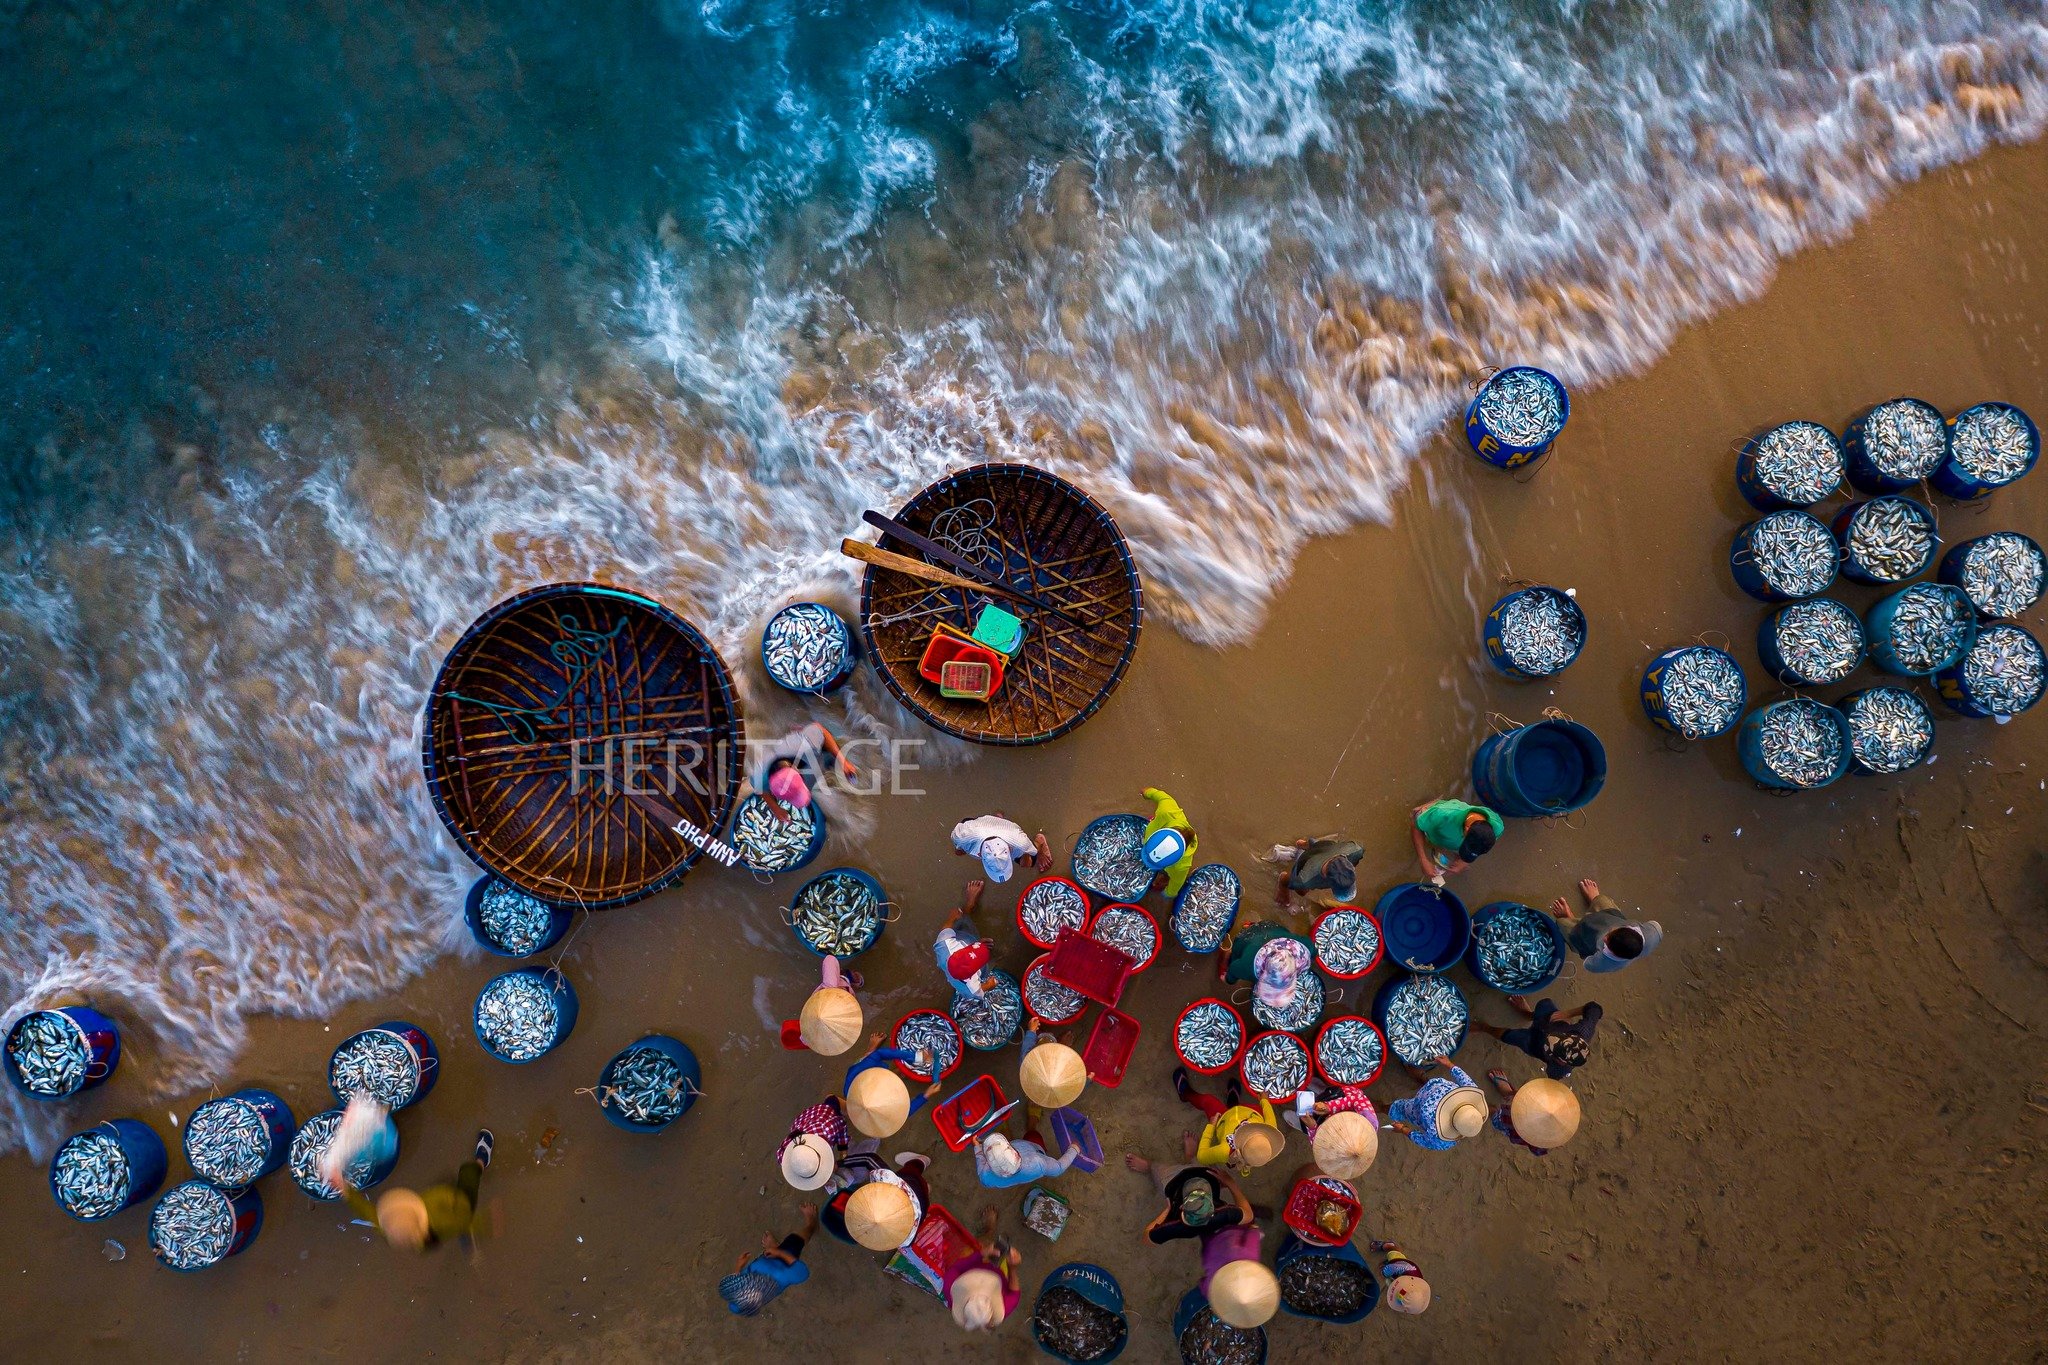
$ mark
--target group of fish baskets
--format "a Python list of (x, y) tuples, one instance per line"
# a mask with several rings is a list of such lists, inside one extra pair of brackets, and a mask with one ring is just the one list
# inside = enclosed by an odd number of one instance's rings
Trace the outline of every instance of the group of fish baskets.
[[(2048, 679), (2041, 645), (2016, 619), (2041, 600), (2048, 563), (2038, 542), (2016, 531), (1995, 531), (1953, 543), (1944, 554), (1935, 493), (1955, 502), (1975, 501), (2025, 475), (2039, 459), (2040, 433), (2029, 416), (2009, 403), (1982, 403), (1947, 418), (1923, 400), (1902, 397), (1877, 404), (1853, 420), (1841, 438), (1819, 422), (1791, 420), (1750, 437), (1738, 450), (1735, 482), (1759, 515), (1735, 532), (1728, 562), (1738, 588), (1771, 608), (1756, 633), (1759, 665), (1787, 693), (1752, 707), (1748, 678), (1730, 650), (1699, 640), (1661, 651), (1645, 666), (1639, 696), (1652, 723), (1689, 741), (1736, 732), (1743, 766), (1761, 786), (1784, 790), (1818, 789), (1849, 773), (1896, 774), (1929, 760), (1935, 739), (1935, 709), (1916, 684), (1924, 682), (1955, 715), (2005, 720), (2038, 703)], [(1888, 678), (1825, 701), (1802, 690), (1842, 685), (1865, 663)], [(1882, 592), (1861, 613), (1832, 591), (1843, 582)], [(1844, 500), (1826, 521), (1812, 509), (1840, 494)]]

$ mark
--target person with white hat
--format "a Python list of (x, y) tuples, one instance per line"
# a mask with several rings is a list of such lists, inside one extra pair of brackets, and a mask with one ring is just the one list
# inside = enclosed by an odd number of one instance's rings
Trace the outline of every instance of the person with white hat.
[(1033, 870), (1052, 870), (1053, 858), (1044, 832), (1028, 837), (1020, 825), (998, 813), (961, 821), (953, 827), (950, 837), (956, 856), (978, 856), (989, 880), (1001, 885), (1011, 879), (1017, 864)]
[(1203, 1288), (1212, 1311), (1225, 1322), (1244, 1330), (1262, 1327), (1278, 1310), (1280, 1295), (1277, 1275), (1260, 1260), (1250, 1257), (1238, 1257), (1222, 1264), (1204, 1277)]
[(770, 1233), (763, 1233), (760, 1253), (744, 1253), (739, 1259), (734, 1272), (720, 1281), (719, 1293), (732, 1313), (754, 1317), (769, 1302), (786, 1290), (807, 1280), (810, 1273), (802, 1258), (807, 1242), (818, 1228), (818, 1210), (812, 1203), (801, 1203), (799, 1209), (804, 1221), (800, 1229), (778, 1240)]
[(819, 1189), (831, 1179), (838, 1155), (846, 1150), (850, 1137), (843, 1105), (839, 1096), (831, 1095), (799, 1113), (775, 1155), (785, 1180), (797, 1189), (807, 1191)]
[(1386, 1302), (1393, 1311), (1408, 1315), (1420, 1314), (1426, 1310), (1431, 1300), (1430, 1287), (1422, 1277), (1413, 1259), (1394, 1242), (1382, 1240), (1370, 1240), (1369, 1248), (1382, 1256), (1381, 1273), (1387, 1283)]
[(823, 960), (820, 985), (808, 996), (797, 1021), (783, 1021), (780, 1040), (785, 1049), (813, 1051), (825, 1056), (836, 1056), (845, 1052), (857, 1041), (864, 1023), (864, 1015), (854, 991), (861, 985), (860, 974), (841, 970), (836, 956), (826, 955)]
[(1574, 1092), (1560, 1081), (1541, 1077), (1515, 1087), (1502, 1070), (1490, 1070), (1486, 1076), (1506, 1102), (1493, 1108), (1490, 1117), (1492, 1128), (1539, 1157), (1566, 1143), (1576, 1134), (1580, 1120), (1580, 1104)]
[(996, 1237), (997, 1215), (995, 1208), (984, 1209), (981, 1247), (954, 1259), (943, 1270), (941, 1292), (957, 1324), (967, 1331), (991, 1331), (1000, 1326), (1017, 1307), (1021, 1297), (1019, 1270), (1022, 1254)]
[(1146, 866), (1157, 873), (1150, 889), (1161, 890), (1169, 897), (1177, 895), (1194, 868), (1198, 840), (1183, 809), (1176, 800), (1162, 790), (1148, 787), (1141, 793), (1144, 799), (1154, 803), (1154, 813), (1148, 822), (1141, 844), (1141, 855)]
[(1407, 1135), (1413, 1143), (1430, 1150), (1451, 1150), (1459, 1139), (1475, 1136), (1487, 1125), (1487, 1111), (1483, 1094), (1466, 1073), (1442, 1055), (1434, 1063), (1449, 1070), (1449, 1078), (1431, 1077), (1413, 1097), (1395, 1101), (1389, 1108), (1390, 1127)]

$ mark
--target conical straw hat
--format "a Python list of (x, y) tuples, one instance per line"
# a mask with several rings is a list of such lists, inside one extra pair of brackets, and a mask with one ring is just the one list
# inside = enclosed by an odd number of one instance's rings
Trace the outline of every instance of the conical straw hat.
[(1279, 1301), (1279, 1286), (1275, 1273), (1261, 1262), (1253, 1260), (1240, 1260), (1227, 1263), (1216, 1272), (1210, 1283), (1209, 1302), (1217, 1317), (1235, 1327), (1249, 1329), (1261, 1326), (1275, 1315)]
[(1025, 1057), (1020, 1070), (1020, 1081), (1026, 1096), (1040, 1108), (1053, 1109), (1069, 1105), (1081, 1094), (1087, 1082), (1086, 1064), (1072, 1047), (1055, 1042), (1038, 1043)]
[(855, 1079), (845, 1101), (848, 1120), (864, 1135), (879, 1138), (891, 1136), (903, 1127), (908, 1118), (910, 1099), (905, 1082), (892, 1070), (878, 1066), (861, 1072)]
[(1375, 1126), (1361, 1114), (1353, 1111), (1341, 1111), (1331, 1115), (1318, 1126), (1312, 1144), (1315, 1162), (1324, 1173), (1342, 1180), (1356, 1179), (1370, 1169), (1376, 1158), (1379, 1144)]
[(1511, 1104), (1510, 1117), (1515, 1131), (1526, 1142), (1535, 1147), (1553, 1149), (1566, 1143), (1574, 1136), (1579, 1126), (1581, 1114), (1580, 1104), (1574, 1092), (1560, 1081), (1543, 1078), (1527, 1082), (1517, 1089)]
[(864, 1021), (862, 1009), (852, 992), (843, 988), (819, 987), (807, 999), (801, 1011), (799, 1035), (805, 1046), (820, 1055), (835, 1056), (846, 1052), (860, 1036)]
[(903, 1189), (891, 1183), (872, 1181), (858, 1188), (850, 1197), (845, 1210), (845, 1220), (848, 1232), (860, 1245), (871, 1250), (892, 1250), (905, 1244), (915, 1232), (915, 1213), (910, 1195)]
[(1276, 1128), (1259, 1121), (1245, 1121), (1234, 1130), (1230, 1142), (1232, 1149), (1249, 1167), (1256, 1168), (1264, 1166), (1284, 1149), (1285, 1138)]

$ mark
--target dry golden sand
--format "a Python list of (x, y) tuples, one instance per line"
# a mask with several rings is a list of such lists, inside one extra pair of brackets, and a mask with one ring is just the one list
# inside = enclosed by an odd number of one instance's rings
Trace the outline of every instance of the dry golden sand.
[[(1390, 1141), (1366, 1180), (1367, 1233), (1400, 1237), (1436, 1288), (1429, 1314), (1334, 1328), (1282, 1317), (1271, 1328), (1274, 1361), (1396, 1351), (1408, 1359), (2032, 1359), (2044, 1352), (2042, 1127), (2048, 1122), (2048, 914), (2043, 905), (2048, 713), (2003, 726), (1944, 718), (1934, 767), (1781, 800), (1747, 782), (1727, 741), (1677, 753), (1641, 720), (1634, 680), (1650, 651), (1702, 631), (1725, 631), (1748, 662), (1760, 610), (1729, 583), (1723, 558), (1743, 509), (1732, 489), (1730, 443), (1767, 422), (1805, 415), (1839, 426), (1863, 403), (1909, 391), (1950, 410), (1997, 395), (2047, 415), (2048, 146), (1994, 153), (1908, 188), (1844, 245), (1790, 261), (1765, 297), (1691, 330), (1650, 374), (1579, 397), (1562, 456), (1525, 486), (1482, 470), (1446, 441), (1426, 455), (1392, 525), (1314, 544), (1253, 645), (1213, 654), (1155, 628), (1121, 694), (1089, 728), (1054, 746), (925, 773), (928, 796), (878, 802), (879, 834), (853, 859), (878, 871), (906, 912), (862, 967), (874, 1017), (944, 998), (924, 950), (967, 865), (945, 856), (945, 828), (961, 815), (999, 806), (1067, 843), (1086, 820), (1163, 784), (1193, 813), (1205, 858), (1232, 862), (1262, 898), (1271, 886), (1252, 855), (1275, 841), (1344, 827), (1369, 844), (1368, 885), (1404, 879), (1403, 810), (1458, 784), (1490, 711), (1526, 720), (1555, 703), (1604, 735), (1614, 770), (1607, 793), (1570, 827), (1522, 823), (1458, 888), (1469, 900), (1547, 900), (1587, 874), (1665, 923), (1667, 946), (1638, 970), (1556, 992), (1608, 1008), (1592, 1064), (1577, 1077), (1586, 1123), (1574, 1144), (1540, 1161), (1488, 1135), (1449, 1155)], [(497, 1128), (500, 1154), (484, 1185), (504, 1224), (479, 1257), (402, 1258), (273, 1176), (262, 1237), (228, 1268), (184, 1278), (150, 1265), (141, 1211), (89, 1228), (58, 1216), (37, 1167), (17, 1156), (2, 1167), (9, 1358), (803, 1359), (1034, 1359), (1024, 1322), (968, 1344), (934, 1302), (884, 1278), (865, 1255), (821, 1237), (809, 1281), (750, 1322), (726, 1314), (713, 1286), (764, 1228), (788, 1229), (794, 1202), (767, 1159), (791, 1114), (837, 1083), (840, 1066), (778, 1050), (764, 1021), (794, 1014), (814, 968), (775, 921), (772, 894), (708, 871), (682, 891), (582, 928), (565, 964), (584, 998), (576, 1036), (546, 1062), (517, 1070), (486, 1061), (468, 1036), (467, 1009), (490, 964), (458, 961), (331, 1023), (259, 1028), (242, 1075), (278, 1085), (306, 1113), (324, 1106), (325, 1052), (351, 1028), (398, 1014), (440, 1038), (448, 1063), (435, 1095), (402, 1121), (401, 1183), (446, 1178), (481, 1121)], [(1056, 1249), (1020, 1229), (1014, 1192), (1000, 1195), (1006, 1228), (1025, 1247), (1027, 1287), (1068, 1258), (1109, 1266), (1130, 1298), (1132, 1361), (1170, 1358), (1167, 1317), (1197, 1273), (1193, 1249), (1142, 1246), (1150, 1187), (1114, 1166), (1061, 1181), (1077, 1212)], [(1167, 1029), (1180, 1004), (1208, 990), (1212, 963), (1171, 952), (1126, 997), (1147, 1032), (1123, 1088), (1085, 1097), (1110, 1148), (1167, 1156), (1194, 1115), (1170, 1098)], [(1476, 621), (1502, 573), (1576, 586), (1594, 624), (1587, 653), (1552, 691), (1493, 680), (1476, 659)], [(577, 1094), (618, 1046), (659, 1027), (703, 1053), (708, 1099), (659, 1140), (617, 1133)], [(2048, 475), (1975, 509), (1941, 508), (1945, 538), (2007, 526), (2048, 533)], [(938, 1198), (970, 1219), (983, 1203), (965, 1157), (934, 1171)], [(136, 1107), (128, 1078), (94, 1099), (87, 1116)], [(1252, 1187), (1276, 1203), (1301, 1143)], [(1459, 1060), (1528, 1071), (1481, 1037)], [(1016, 884), (991, 899), (985, 929), (1006, 926)], [(1004, 932), (997, 962), (1019, 970), (1032, 954)], [(921, 1116), (893, 1149), (933, 1143)], [(1394, 1078), (1374, 1087), (1381, 1106), (1410, 1089)]]

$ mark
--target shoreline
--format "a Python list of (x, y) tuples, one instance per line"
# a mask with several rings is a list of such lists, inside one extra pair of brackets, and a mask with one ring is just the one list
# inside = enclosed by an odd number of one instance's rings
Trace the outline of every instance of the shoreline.
[[(1996, 1359), (2034, 1335), (2004, 1275), (2043, 1263), (2041, 1172), (2009, 1144), (2042, 1128), (2010, 1078), (2039, 1076), (2048, 931), (2004, 908), (2035, 906), (2048, 745), (2039, 714), (2002, 727), (1939, 714), (1935, 767), (1776, 801), (1753, 789), (1726, 741), (1673, 753), (1640, 716), (1634, 681), (1649, 653), (1701, 630), (1725, 631), (1753, 671), (1755, 605), (1726, 579), (1726, 538), (1744, 518), (1726, 449), (1765, 422), (1808, 415), (1838, 428), (1859, 405), (1911, 391), (1949, 411), (1990, 396), (2048, 410), (2038, 318), (2048, 314), (2048, 238), (2033, 219), (2048, 190), (2048, 146), (2036, 142), (1931, 174), (1894, 195), (1844, 242), (1791, 257), (1762, 296), (1689, 328), (1648, 372), (1578, 395), (1561, 453), (1524, 486), (1477, 466), (1449, 434), (1418, 459), (1392, 521), (1309, 543), (1253, 642), (1212, 651), (1154, 624), (1120, 693), (1084, 729), (1047, 749), (928, 769), (927, 796), (868, 804), (878, 832), (855, 852), (836, 833), (821, 861), (874, 869), (906, 914), (860, 965), (872, 1026), (943, 994), (924, 948), (969, 867), (946, 856), (945, 830), (958, 816), (997, 806), (1046, 831), (1061, 854), (1091, 815), (1137, 807), (1140, 786), (1163, 785), (1187, 806), (1210, 858), (1235, 866), (1254, 905), (1272, 888), (1255, 852), (1279, 840), (1346, 827), (1368, 847), (1363, 886), (1405, 880), (1398, 812), (1439, 791), (1456, 791), (1489, 715), (1560, 705), (1602, 734), (1613, 767), (1607, 791), (1576, 823), (1514, 822), (1502, 847), (1457, 888), (1471, 905), (1506, 896), (1541, 904), (1587, 874), (1664, 920), (1668, 940), (1656, 958), (1597, 987), (1612, 1022), (1578, 1078), (1587, 1121), (1574, 1145), (1539, 1162), (1497, 1144), (1439, 1157), (1390, 1139), (1362, 1185), (1370, 1234), (1415, 1243), (1438, 1299), (1419, 1321), (1378, 1313), (1351, 1330), (1281, 1318), (1268, 1328), (1276, 1362), (1369, 1343), (1440, 1359), (1466, 1358), (1475, 1344), (1572, 1359), (1905, 1347), (1931, 1338)], [(775, 894), (705, 867), (678, 891), (578, 927), (565, 952), (584, 1010), (570, 1042), (532, 1068), (492, 1064), (468, 1038), (467, 1007), (496, 960), (446, 958), (393, 995), (350, 1005), (327, 1023), (257, 1020), (237, 1078), (275, 1083), (303, 1116), (325, 1107), (324, 1056), (350, 1030), (391, 1016), (417, 1019), (439, 1040), (447, 1068), (431, 1100), (405, 1115), (397, 1185), (445, 1179), (481, 1122), (500, 1137), (485, 1193), (503, 1204), (505, 1228), (472, 1265), (454, 1252), (409, 1262), (272, 1178), (265, 1232), (229, 1266), (186, 1278), (147, 1265), (146, 1210), (78, 1226), (53, 1209), (38, 1166), (17, 1155), (0, 1164), (0, 1206), (40, 1251), (9, 1278), (23, 1354), (90, 1342), (109, 1357), (306, 1349), (563, 1358), (668, 1356), (678, 1327), (712, 1360), (832, 1347), (850, 1359), (949, 1359), (964, 1344), (939, 1309), (826, 1238), (814, 1245), (812, 1279), (753, 1322), (729, 1318), (713, 1291), (732, 1255), (794, 1206), (766, 1159), (783, 1127), (844, 1069), (776, 1048), (771, 1025), (800, 1004), (812, 968), (772, 915)], [(1112, 1161), (1057, 1185), (1077, 1210), (1060, 1244), (1021, 1234), (1013, 1197), (996, 1200), (1025, 1252), (1026, 1305), (1044, 1273), (1070, 1258), (1107, 1265), (1130, 1298), (1134, 1360), (1170, 1352), (1163, 1321), (1197, 1272), (1185, 1251), (1139, 1243), (1150, 1197), (1114, 1161), (1125, 1148), (1162, 1155), (1188, 1120), (1165, 1086), (1171, 1013), (1206, 990), (1212, 965), (1169, 949), (1127, 997), (1147, 1031), (1123, 1087), (1086, 1098)], [(1518, 687), (1489, 674), (1475, 637), (1496, 573), (1576, 586), (1593, 625), (1585, 654), (1555, 685)], [(619, 1046), (655, 1028), (689, 1041), (705, 1064), (707, 1098), (662, 1138), (618, 1134), (576, 1093)], [(2039, 473), (1977, 509), (1938, 508), (1973, 533), (2048, 526), (2048, 488)], [(123, 1099), (148, 1059), (140, 1054), (77, 1118), (136, 1112), (172, 1140), (162, 1107)], [(981, 924), (1006, 970), (1035, 956), (1002, 928), (1019, 881), (991, 892)], [(962, 1157), (934, 1169), (934, 1193), (964, 1218), (986, 1203)], [(975, 1347), (983, 1359), (1035, 1359), (1021, 1321)], [(1252, 1187), (1266, 1203), (1306, 1149), (1298, 1140)], [(1470, 1069), (1514, 1062), (1478, 1038), (1458, 1057)], [(907, 1330), (893, 1343), (861, 1339), (880, 1307)], [(1552, 994), (1583, 1004), (1588, 982), (1567, 977)], [(1395, 1077), (1373, 1087), (1380, 1108), (1409, 1089)], [(1009, 1087), (1015, 1058), (995, 1053), (988, 1069)], [(99, 1259), (107, 1237), (127, 1246), (122, 1264)]]

